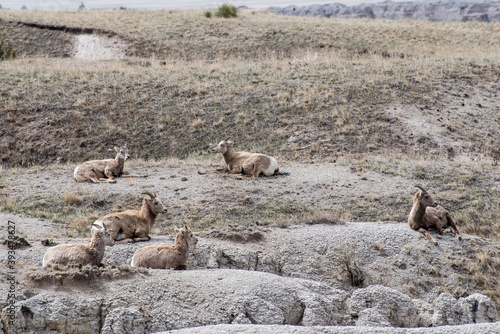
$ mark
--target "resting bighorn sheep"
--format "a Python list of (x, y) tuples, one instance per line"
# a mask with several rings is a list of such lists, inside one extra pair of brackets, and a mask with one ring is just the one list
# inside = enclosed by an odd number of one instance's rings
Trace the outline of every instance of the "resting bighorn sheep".
[(447, 227), (450, 226), (456, 233), (458, 240), (461, 240), (461, 236), (452, 217), (448, 211), (438, 204), (424, 188), (418, 185), (415, 186), (420, 189), (415, 195), (413, 199), (413, 206), (409, 215), (408, 221), (411, 228), (425, 235), (432, 242), (436, 245), (439, 243), (428, 233), (428, 228), (436, 228), (441, 235), (451, 232), (451, 230), (442, 230)]
[(134, 210), (128, 210), (121, 212), (108, 214), (98, 219), (94, 224), (105, 226), (109, 231), (112, 238), (119, 243), (129, 242), (146, 241), (150, 241), (149, 233), (155, 222), (156, 217), (160, 213), (166, 213), (167, 209), (162, 203), (160, 199), (153, 193), (147, 192), (142, 192), (150, 198), (144, 198), (142, 206), (140, 211)]
[(76, 167), (74, 173), (74, 178), (76, 182), (84, 182), (91, 181), (96, 183), (103, 182), (113, 183), (116, 182), (115, 177), (128, 174), (128, 172), (123, 171), (124, 163), (129, 157), (129, 153), (127, 145), (118, 147), (114, 147), (114, 149), (117, 153), (115, 159), (95, 160), (88, 161), (81, 164)]
[(52, 247), (47, 250), (44, 256), (42, 264), (45, 267), (49, 265), (59, 264), (60, 265), (76, 264), (87, 265), (100, 265), (105, 251), (105, 246), (113, 246), (115, 242), (110, 236), (109, 231), (104, 227), (96, 225), (93, 225), (92, 230), (92, 238), (90, 244), (86, 245), (82, 244), (65, 244)]
[(170, 246), (148, 246), (140, 249), (135, 252), (132, 259), (131, 264), (132, 267), (142, 267), (156, 269), (171, 269), (182, 270), (186, 269), (186, 263), (189, 251), (189, 247), (197, 243), (197, 239), (193, 236), (191, 231), (185, 226), (183, 228), (175, 230), (177, 233), (174, 245)]
[(235, 152), (234, 150), (232, 141), (222, 140), (212, 151), (215, 153), (221, 153), (223, 156), (226, 164), (225, 168), (199, 172), (201, 174), (205, 174), (211, 172), (226, 172), (230, 174), (242, 174), (246, 177), (257, 177), (261, 175), (267, 176), (271, 176), (279, 173), (279, 169), (278, 164), (275, 158), (264, 154), (244, 152)]

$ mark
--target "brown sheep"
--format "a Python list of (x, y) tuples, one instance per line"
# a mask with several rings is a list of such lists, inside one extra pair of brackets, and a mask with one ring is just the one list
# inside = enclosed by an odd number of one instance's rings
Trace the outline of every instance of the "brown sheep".
[(112, 183), (116, 182), (115, 178), (129, 173), (124, 171), (123, 172), (124, 163), (129, 157), (129, 152), (126, 144), (123, 146), (114, 148), (117, 153), (115, 159), (95, 160), (88, 161), (81, 164), (76, 167), (74, 173), (74, 180), (77, 182), (86, 182), (91, 181), (97, 183), (104, 183), (102, 182)]
[(197, 239), (193, 236), (191, 231), (185, 226), (180, 229), (176, 229), (177, 234), (174, 245), (170, 246), (148, 246), (140, 249), (135, 252), (132, 259), (131, 264), (132, 267), (142, 267), (156, 269), (170, 269), (181, 270), (186, 269), (186, 263), (189, 251), (189, 247), (197, 243)]
[(425, 235), (434, 245), (438, 245), (437, 241), (428, 233), (428, 228), (436, 228), (441, 235), (451, 232), (451, 229), (445, 230), (444, 229), (449, 226), (456, 232), (457, 239), (461, 241), (461, 236), (455, 223), (450, 213), (436, 202), (431, 196), (423, 187), (416, 185), (416, 187), (420, 189), (415, 195), (413, 199), (413, 206), (409, 215), (408, 222), (411, 228)]
[(275, 158), (264, 154), (244, 152), (235, 152), (233, 146), (233, 141), (222, 140), (212, 151), (215, 153), (221, 153), (223, 156), (226, 164), (225, 168), (199, 172), (199, 174), (206, 174), (210, 172), (226, 172), (230, 174), (244, 174), (241, 176), (248, 177), (271, 176), (279, 173), (279, 169), (278, 164)]
[(140, 211), (134, 210), (127, 210), (123, 212), (112, 213), (99, 218), (94, 224), (105, 226), (109, 231), (112, 238), (118, 243), (144, 241), (149, 241), (150, 239), (149, 234), (155, 222), (156, 217), (160, 213), (166, 213), (167, 209), (162, 203), (160, 199), (153, 193), (147, 192), (143, 192), (150, 198), (144, 198), (142, 206)]
[(76, 264), (87, 265), (100, 265), (105, 251), (105, 246), (113, 246), (115, 242), (110, 236), (109, 231), (104, 227), (97, 225), (93, 225), (92, 230), (92, 238), (90, 244), (86, 245), (82, 244), (65, 244), (52, 247), (47, 250), (44, 256), (42, 264), (45, 267), (49, 265), (59, 264), (60, 265)]

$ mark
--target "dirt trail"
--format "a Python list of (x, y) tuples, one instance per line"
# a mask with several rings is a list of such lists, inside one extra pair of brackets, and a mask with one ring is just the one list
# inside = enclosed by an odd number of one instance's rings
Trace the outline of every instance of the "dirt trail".
[(93, 34), (75, 35), (75, 53), (74, 58), (82, 60), (104, 60), (121, 59), (125, 58), (126, 43), (116, 37), (109, 37)]

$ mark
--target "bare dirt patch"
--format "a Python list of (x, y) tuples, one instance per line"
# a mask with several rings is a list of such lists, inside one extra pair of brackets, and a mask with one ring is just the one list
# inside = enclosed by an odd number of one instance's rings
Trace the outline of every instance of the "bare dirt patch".
[(75, 53), (74, 57), (77, 59), (88, 60), (101, 60), (120, 59), (124, 59), (127, 47), (125, 42), (116, 37), (109, 37), (97, 35), (84, 35), (75, 35)]

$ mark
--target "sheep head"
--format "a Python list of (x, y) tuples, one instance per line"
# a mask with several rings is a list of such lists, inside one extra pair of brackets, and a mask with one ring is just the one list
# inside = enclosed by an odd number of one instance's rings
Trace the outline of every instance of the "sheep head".
[(148, 196), (151, 198), (146, 198), (144, 199), (148, 205), (150, 209), (154, 214), (165, 213), (168, 211), (159, 198), (153, 193), (146, 191), (141, 194), (143, 194)]
[(100, 225), (101, 224), (96, 224), (94, 223), (91, 230), (92, 234), (93, 235), (98, 232), (102, 232), (104, 237), (103, 236), (104, 244), (107, 246), (113, 246), (115, 245), (115, 241), (111, 236), (108, 229), (106, 228), (104, 224)]
[(183, 225), (185, 226), (179, 229), (175, 229), (176, 234), (177, 233), (176, 237), (176, 241), (178, 238), (179, 240), (182, 239), (186, 240), (187, 244), (190, 246), (197, 244), (197, 238), (193, 236), (192, 232), (190, 231), (186, 225)]
[(232, 141), (228, 141), (227, 139), (222, 141), (212, 150), (215, 153), (220, 153), (224, 155), (227, 151), (229, 147), (232, 147), (234, 143)]
[(427, 191), (426, 189), (419, 185), (414, 186), (420, 189), (420, 191), (416, 193), (414, 198), (414, 202), (417, 201), (424, 207), (429, 207), (427, 206), (436, 207), (438, 204)]
[(121, 157), (125, 160), (126, 160), (130, 158), (129, 151), (127, 147), (127, 144), (123, 145), (125, 146), (115, 147), (114, 148), (114, 149), (118, 154)]

